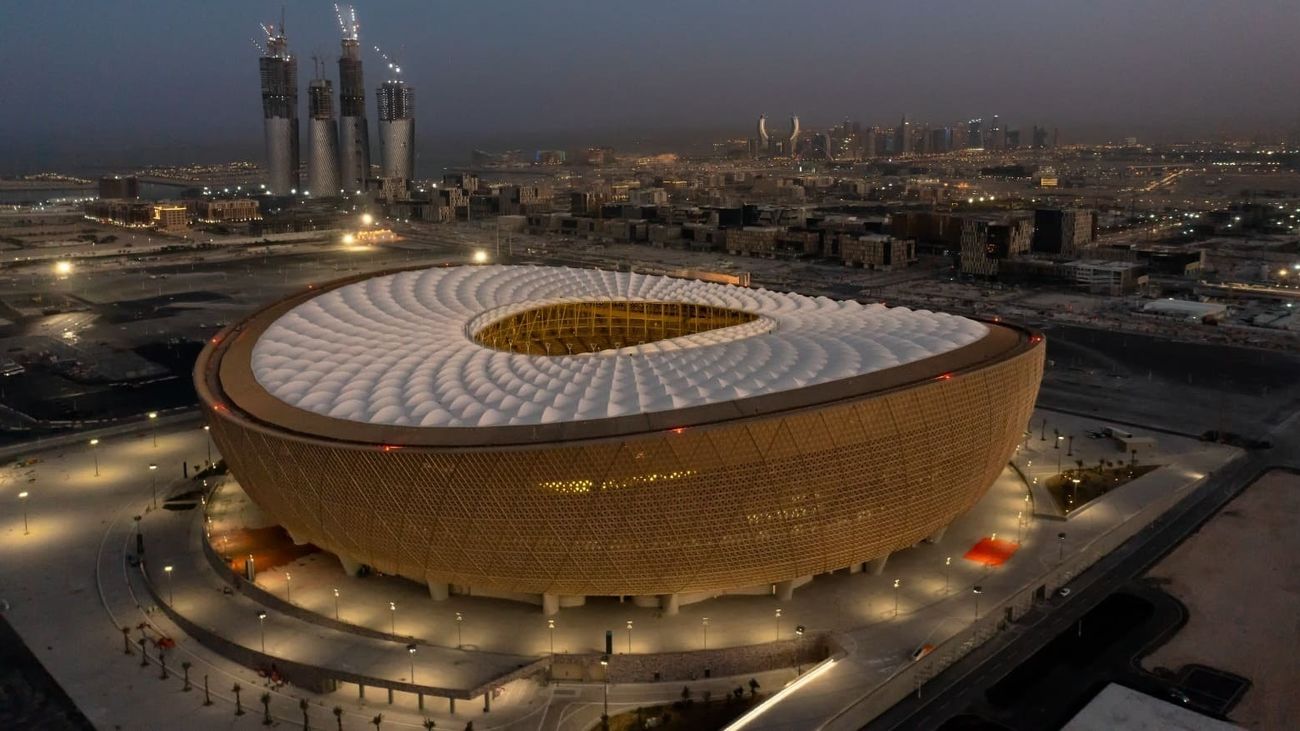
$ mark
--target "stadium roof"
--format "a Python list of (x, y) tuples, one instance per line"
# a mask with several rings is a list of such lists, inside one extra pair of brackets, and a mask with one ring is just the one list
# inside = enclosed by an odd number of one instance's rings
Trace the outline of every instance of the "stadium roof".
[[(249, 359), (253, 378), (274, 400), (330, 419), (407, 428), (462, 428), (542, 425), (644, 415), (766, 396), (874, 373), (948, 353), (986, 338), (988, 326), (966, 318), (933, 312), (847, 302), (659, 276), (555, 267), (465, 266), (404, 271), (355, 281), (310, 297), (277, 314), (256, 336)], [(495, 349), (480, 343), (474, 335), (492, 323), (538, 307), (575, 302), (675, 302), (738, 310), (755, 317), (744, 323), (647, 343), (571, 355), (534, 355)]]

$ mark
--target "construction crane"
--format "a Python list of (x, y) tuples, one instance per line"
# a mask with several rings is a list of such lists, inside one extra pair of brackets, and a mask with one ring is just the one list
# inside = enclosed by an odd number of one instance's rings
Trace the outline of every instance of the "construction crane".
[(344, 5), (334, 4), (334, 8), (343, 39), (356, 41), (359, 36), (359, 22), (357, 19), (354, 6), (348, 5)]

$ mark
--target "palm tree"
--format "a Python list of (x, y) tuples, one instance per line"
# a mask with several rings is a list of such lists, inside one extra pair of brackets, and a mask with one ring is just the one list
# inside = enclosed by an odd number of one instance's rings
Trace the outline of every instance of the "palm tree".
[(309, 731), (309, 724), (308, 711), (309, 705), (306, 699), (300, 699), (299, 707), (303, 715), (303, 731)]
[(342, 731), (342, 717), (345, 710), (340, 706), (334, 706), (332, 710), (334, 715), (336, 718), (337, 731)]
[(190, 661), (184, 661), (180, 664), (183, 670), (184, 682), (183, 691), (189, 692), (192, 687), (188, 676), (188, 672), (192, 665)]
[(436, 727), (436, 722), (432, 719), (426, 717), (423, 721), (423, 726), (426, 731), (430, 731)]
[(751, 697), (755, 696), (757, 691), (760, 686), (756, 679), (751, 678), (748, 684), (749, 685)]
[(272, 721), (269, 712), (269, 705), (271, 698), (270, 692), (265, 692), (260, 696), (260, 700), (264, 707), (264, 716), (263, 725), (271, 725)]
[(381, 713), (372, 718), (371, 723), (373, 723), (377, 731), (378, 731), (383, 720), (383, 715)]
[(243, 715), (244, 713), (241, 702), (240, 695), (242, 688), (239, 683), (235, 683), (232, 688), (232, 692), (234, 693), (236, 702), (236, 715)]

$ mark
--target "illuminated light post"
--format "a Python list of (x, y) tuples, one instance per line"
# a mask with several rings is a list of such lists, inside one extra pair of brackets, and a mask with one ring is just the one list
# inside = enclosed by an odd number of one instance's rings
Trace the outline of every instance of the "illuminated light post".
[(609, 655), (602, 655), (601, 664), (603, 671), (603, 685), (604, 693), (602, 723), (607, 729), (608, 723), (608, 673)]
[(163, 568), (167, 581), (169, 598), (168, 603), (174, 607), (174, 590), (172, 578), (173, 570), (173, 565), (165, 565)]
[(627, 638), (627, 651), (630, 655), (632, 652), (632, 638), (633, 620), (626, 620)]
[(396, 635), (395, 626), (395, 622), (396, 606), (395, 602), (389, 602), (390, 608), (391, 630), (391, 634)]
[(802, 640), (805, 631), (805, 627), (802, 625), (797, 625), (795, 630), (798, 646), (796, 649), (796, 668), (797, 676), (801, 674), (801, 662)]
[(979, 598), (982, 593), (982, 586), (976, 584), (972, 590), (974, 597), (974, 618), (977, 622), (979, 618)]
[(708, 645), (707, 641), (708, 637), (709, 617), (706, 616), (702, 618), (703, 634), (703, 649), (707, 651)]
[(153, 448), (157, 448), (157, 442), (156, 421), (158, 417), (158, 413), (156, 411), (147, 412), (151, 428)]
[(155, 511), (157, 509), (156, 492), (156, 471), (159, 466), (155, 463), (151, 463), (147, 466), (150, 472), (151, 480), (152, 507)]
[(415, 685), (415, 673), (414, 658), (416, 651), (416, 645), (412, 643), (407, 645), (406, 647), (410, 660), (410, 682)]
[(1067, 537), (1065, 532), (1060, 532), (1057, 537), (1058, 539), (1058, 563), (1063, 562), (1063, 557), (1064, 543)]
[(548, 619), (547, 622), (550, 641), (550, 654), (555, 655), (554, 644), (555, 619)]
[(203, 429), (205, 433), (205, 437), (207, 453), (207, 464), (212, 465), (212, 443), (210, 433), (210, 425), (204, 425)]
[(893, 612), (895, 617), (899, 614), (899, 597), (900, 579), (894, 579), (893, 583), (894, 595), (894, 608)]
[(338, 588), (334, 588), (333, 591), (334, 600), (335, 616), (336, 621), (339, 621), (340, 617), (339, 612), (339, 602), (340, 592)]
[(29, 494), (26, 490), (18, 493), (18, 497), (22, 505), (24, 526), (24, 535), (29, 535), (27, 500)]
[(97, 478), (100, 474), (97, 453), (97, 446), (99, 443), (99, 439), (95, 438), (89, 440), (89, 444), (92, 449), (92, 454), (94, 462), (94, 474)]
[(264, 655), (266, 651), (265, 640), (265, 620), (267, 616), (267, 612), (263, 610), (259, 610), (256, 615), (259, 621), (261, 640), (261, 650)]
[(1021, 544), (1022, 535), (1023, 517), (1023, 511), (1018, 511), (1017, 516), (1017, 537), (1016, 544), (1019, 545)]
[(780, 637), (780, 626), (782, 613), (782, 609), (779, 608), (775, 610), (776, 641), (779, 641)]
[(284, 576), (286, 581), (286, 600), (288, 603), (292, 603), (291, 594), (291, 575), (289, 572), (285, 572)]
[(945, 587), (944, 591), (945, 595), (950, 592), (950, 570), (952, 558), (950, 556), (945, 558)]

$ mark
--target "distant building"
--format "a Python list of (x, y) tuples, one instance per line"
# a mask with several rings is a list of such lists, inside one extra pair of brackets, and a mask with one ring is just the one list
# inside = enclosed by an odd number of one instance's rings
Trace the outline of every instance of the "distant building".
[(116, 199), (111, 198), (92, 201), (86, 204), (85, 211), (86, 216), (101, 223), (136, 228), (144, 228), (153, 225), (153, 208), (150, 203), (133, 199)]
[(235, 199), (195, 199), (187, 201), (187, 206), (190, 216), (200, 222), (209, 223), (243, 222), (261, 219), (258, 201), (250, 198), (237, 198)]
[(351, 25), (346, 26), (338, 65), (339, 71), (340, 116), (339, 155), (340, 185), (350, 192), (359, 192), (365, 189), (371, 166), (368, 124), (365, 109), (365, 92), (362, 63), (355, 19), (351, 18)]
[(115, 176), (100, 177), (98, 184), (98, 197), (102, 199), (135, 199), (139, 197), (139, 180), (134, 176)]
[(299, 143), (298, 98), (296, 59), (287, 51), (287, 38), (282, 24), (277, 34), (268, 38), (265, 54), (259, 60), (264, 120), (264, 133), (268, 170), (267, 191), (275, 195), (288, 195), (299, 187)]
[(308, 193), (318, 197), (337, 197), (341, 191), (339, 160), (339, 148), (337, 123), (334, 117), (333, 96), (331, 81), (323, 78), (316, 78), (311, 81), (308, 88), (309, 123)]
[(409, 181), (414, 177), (414, 97), (412, 88), (399, 80), (390, 80), (383, 83), (377, 91), (378, 112), (382, 162), (381, 177)]
[(1037, 209), (1034, 213), (1034, 231), (1031, 248), (1034, 253), (1054, 254), (1070, 256), (1096, 239), (1097, 229), (1097, 220), (1095, 211), (1076, 209)]
[(1028, 218), (1006, 218), (996, 219), (980, 217), (962, 218), (961, 241), (959, 256), (959, 271), (964, 274), (982, 277), (997, 277), (999, 262), (1029, 252), (1034, 228), (1033, 220)]
[(187, 208), (182, 205), (170, 203), (164, 203), (152, 206), (152, 218), (154, 227), (160, 231), (173, 232), (183, 232), (189, 229), (189, 217)]
[(887, 235), (874, 234), (852, 237), (840, 236), (839, 243), (840, 258), (845, 265), (862, 267), (871, 270), (890, 270), (904, 268), (916, 261), (916, 245), (914, 241), (895, 238)]

